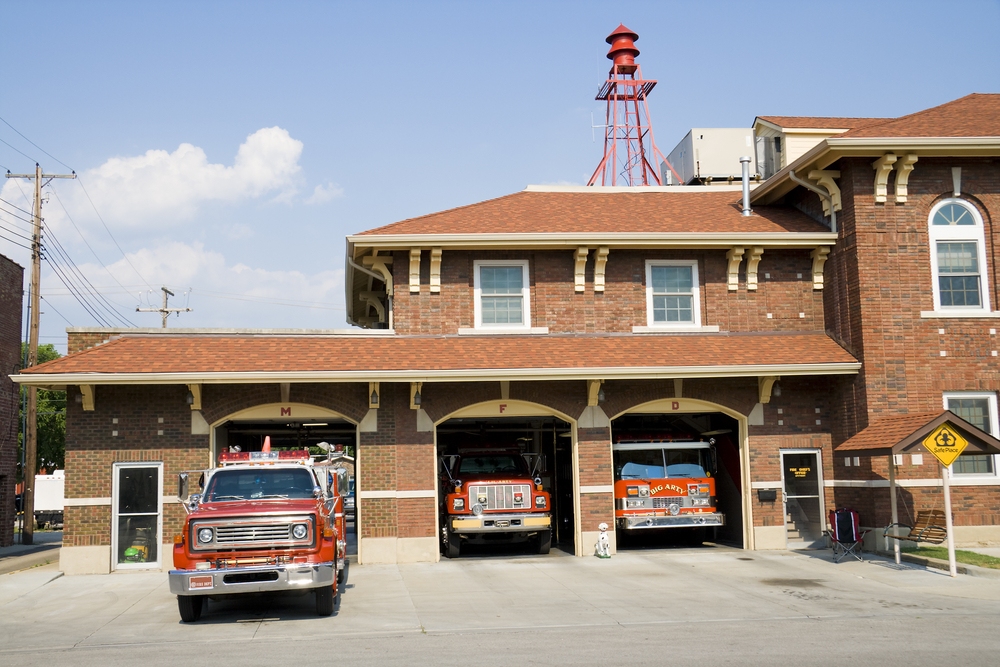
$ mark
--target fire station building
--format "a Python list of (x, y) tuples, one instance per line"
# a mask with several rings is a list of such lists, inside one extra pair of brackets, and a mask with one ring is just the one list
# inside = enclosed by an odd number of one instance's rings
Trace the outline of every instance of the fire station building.
[[(890, 446), (950, 409), (988, 443), (998, 433), (1000, 259), (1000, 95), (974, 95), (896, 119), (759, 117), (751, 131), (767, 156), (747, 197), (740, 185), (613, 187), (538, 187), (348, 236), (345, 297), (351, 330), (164, 330), (70, 329), (68, 355), (15, 376), (16, 382), (68, 391), (65, 520), (61, 567), (67, 574), (169, 566), (170, 544), (185, 514), (173, 491), (176, 472), (213, 467), (221, 451), (258, 448), (265, 434), (277, 445), (343, 444), (355, 448), (359, 563), (434, 561), (440, 557), (439, 456), (465, 444), (521, 448), (541, 456), (543, 482), (553, 498), (554, 552), (591, 555), (601, 522), (614, 526), (612, 446), (623, 434), (650, 438), (715, 440), (717, 494), (726, 522), (712, 537), (718, 543), (756, 550), (820, 546), (829, 508), (852, 506), (870, 528), (890, 524), (889, 473), (894, 476), (900, 519), (942, 506), (941, 470), (935, 458), (916, 449), (887, 458), (863, 456), (856, 443), (877, 432)], [(973, 445), (952, 467), (954, 533), (957, 544), (1000, 544), (1000, 484), (996, 457)], [(145, 563), (126, 562), (122, 555), (141, 529), (156, 545)], [(865, 548), (884, 549), (879, 529)]]

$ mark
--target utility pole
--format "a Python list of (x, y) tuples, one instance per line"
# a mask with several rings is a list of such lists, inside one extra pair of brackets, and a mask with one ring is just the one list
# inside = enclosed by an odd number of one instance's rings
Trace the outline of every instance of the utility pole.
[[(40, 166), (36, 163), (36, 174), (6, 174), (6, 178), (24, 178), (33, 179), (35, 185), (32, 242), (32, 258), (29, 301), (29, 330), (27, 368), (37, 365), (37, 352), (39, 332), (41, 236), (41, 199), (42, 179), (67, 178), (76, 178), (75, 172), (71, 175), (55, 175), (43, 174)], [(36, 472), (37, 442), (37, 387), (27, 386), (26, 391), (27, 403), (23, 445), (24, 455), (23, 477), (24, 491), (22, 497), (22, 506), (24, 519), (21, 544), (33, 545), (34, 513), (34, 479)]]
[(162, 328), (167, 328), (167, 318), (171, 312), (190, 312), (192, 308), (168, 308), (168, 296), (174, 296), (176, 295), (165, 287), (161, 287), (163, 294), (163, 304), (160, 309), (152, 308), (136, 308), (136, 312), (160, 312), (162, 316)]

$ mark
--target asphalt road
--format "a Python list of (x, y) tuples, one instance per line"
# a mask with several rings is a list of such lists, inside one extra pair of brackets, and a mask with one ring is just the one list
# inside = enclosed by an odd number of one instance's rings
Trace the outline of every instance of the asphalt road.
[(994, 666), (1000, 662), (1000, 579), (961, 576), (881, 559), (833, 564), (828, 552), (755, 552), (710, 547), (621, 553), (611, 559), (550, 557), (463, 558), (431, 564), (353, 566), (339, 606), (332, 618), (315, 617), (312, 597), (263, 596), (210, 602), (200, 623), (181, 624), (163, 572), (61, 577), (54, 564), (0, 576), (0, 664), (55, 663), (101, 667), (194, 664), (280, 665), (306, 663), (357, 665), (694, 665), (928, 665)]

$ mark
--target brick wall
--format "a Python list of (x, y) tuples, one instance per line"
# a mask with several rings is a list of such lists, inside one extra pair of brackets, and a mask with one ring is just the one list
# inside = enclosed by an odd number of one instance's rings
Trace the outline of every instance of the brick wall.
[(23, 268), (4, 256), (0, 256), (0, 547), (13, 544), (14, 504), (17, 456), (19, 401), (19, 388), (8, 376), (21, 368)]

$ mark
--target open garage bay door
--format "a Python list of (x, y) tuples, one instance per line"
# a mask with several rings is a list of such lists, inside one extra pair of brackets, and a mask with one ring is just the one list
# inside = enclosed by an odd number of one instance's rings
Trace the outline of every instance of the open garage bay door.
[(453, 418), (437, 425), (441, 507), (439, 511), (442, 551), (447, 556), (521, 555), (547, 553), (552, 549), (573, 555), (575, 530), (573, 456), (570, 425), (556, 417)]

